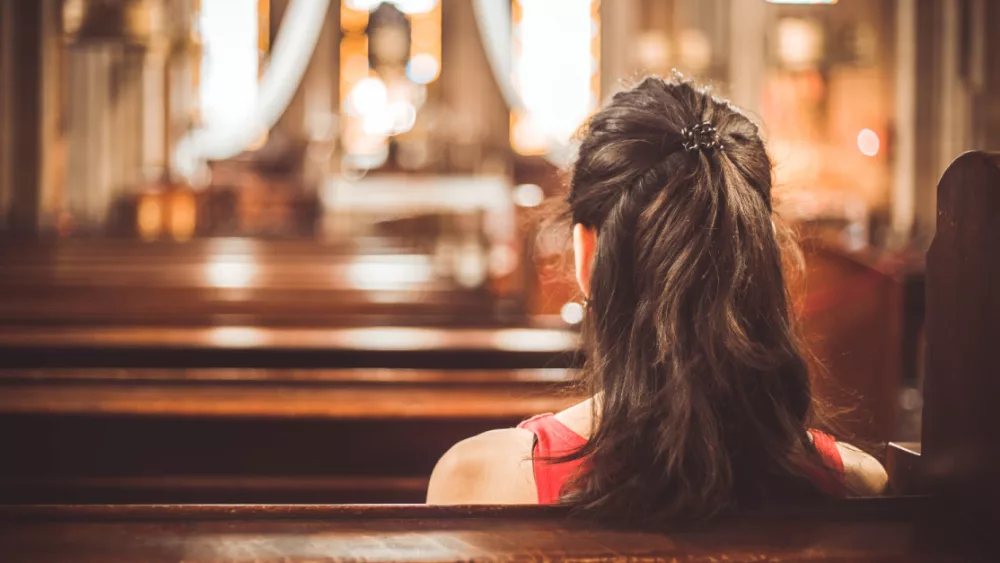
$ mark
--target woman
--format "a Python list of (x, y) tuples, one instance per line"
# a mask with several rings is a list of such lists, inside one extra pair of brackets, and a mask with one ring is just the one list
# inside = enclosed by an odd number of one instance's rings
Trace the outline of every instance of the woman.
[(591, 398), (554, 415), (540, 415), (512, 429), (490, 431), (457, 444), (438, 462), (428, 487), (429, 504), (567, 504), (601, 519), (652, 524), (701, 519), (729, 510), (812, 496), (880, 493), (887, 476), (876, 459), (807, 426), (812, 400), (807, 362), (793, 331), (779, 245), (771, 208), (772, 166), (755, 124), (736, 108), (681, 79), (649, 78), (616, 96), (585, 127), (568, 198), (572, 221), (577, 281), (588, 302), (583, 333), (588, 355), (583, 377)]

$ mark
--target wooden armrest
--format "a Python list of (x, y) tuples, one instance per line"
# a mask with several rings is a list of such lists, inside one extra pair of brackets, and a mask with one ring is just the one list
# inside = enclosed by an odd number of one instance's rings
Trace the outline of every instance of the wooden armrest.
[(887, 447), (886, 456), (886, 468), (889, 478), (889, 493), (899, 495), (913, 495), (925, 493), (921, 468), (921, 442), (890, 442)]

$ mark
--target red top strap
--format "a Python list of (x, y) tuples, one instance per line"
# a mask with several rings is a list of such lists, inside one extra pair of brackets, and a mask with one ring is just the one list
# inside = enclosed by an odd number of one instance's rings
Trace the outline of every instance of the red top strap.
[(810, 478), (823, 492), (833, 496), (846, 496), (846, 490), (844, 479), (844, 463), (839, 450), (836, 445), (836, 440), (830, 435), (818, 430), (808, 429), (809, 434), (813, 437), (813, 443), (825, 467), (812, 465), (803, 467)]
[[(544, 458), (563, 456), (575, 452), (585, 445), (587, 440), (569, 428), (549, 413), (535, 416), (521, 423), (518, 427), (532, 431), (536, 438), (533, 453), (533, 467), (539, 504), (557, 504), (563, 486), (571, 479), (582, 464), (584, 459), (559, 464), (545, 462)], [(844, 467), (842, 458), (833, 437), (817, 430), (809, 431), (813, 439), (815, 447), (826, 467), (806, 467), (805, 470), (810, 478), (823, 492), (836, 496), (842, 496), (844, 492), (843, 475)]]
[(521, 423), (518, 427), (532, 431), (536, 438), (533, 454), (533, 467), (539, 504), (554, 504), (558, 501), (563, 485), (570, 480), (582, 463), (583, 459), (559, 464), (545, 462), (541, 458), (556, 457), (573, 453), (587, 443), (584, 438), (566, 426), (550, 413), (535, 416)]

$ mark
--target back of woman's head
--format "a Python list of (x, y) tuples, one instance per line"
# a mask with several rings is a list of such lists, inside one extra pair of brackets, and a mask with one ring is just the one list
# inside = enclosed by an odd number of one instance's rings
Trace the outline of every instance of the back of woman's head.
[(698, 520), (731, 508), (750, 506), (811, 491), (800, 470), (802, 457), (813, 451), (803, 425), (811, 404), (808, 370), (792, 330), (779, 246), (771, 214), (771, 164), (755, 124), (734, 107), (681, 79), (647, 78), (635, 87), (619, 93), (585, 126), (578, 158), (573, 168), (569, 203), (573, 221), (598, 232), (593, 260), (585, 334), (589, 354), (584, 378), (595, 397), (595, 427), (587, 446), (573, 457), (587, 457), (586, 469), (566, 492), (566, 500), (582, 510), (617, 522), (662, 523)]

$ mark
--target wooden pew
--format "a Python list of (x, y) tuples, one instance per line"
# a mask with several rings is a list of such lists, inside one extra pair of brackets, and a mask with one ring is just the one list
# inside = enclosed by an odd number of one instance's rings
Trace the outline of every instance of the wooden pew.
[(388, 279), (408, 273), (406, 261), (388, 269), (377, 260), (425, 256), (426, 249), (381, 245), (376, 241), (336, 245), (305, 241), (266, 241), (223, 239), (173, 243), (142, 243), (116, 240), (74, 240), (33, 244), (0, 242), (0, 367), (323, 367), (475, 368), (486, 365), (501, 368), (559, 367), (575, 363), (576, 335), (564, 323), (553, 328), (526, 317), (516, 290), (488, 286), (465, 288), (444, 277)]
[(1000, 400), (1000, 370), (997, 357), (1000, 340), (1000, 153), (970, 152), (957, 159), (943, 176), (938, 189), (938, 218), (936, 235), (927, 256), (927, 348), (921, 472), (928, 491), (966, 509), (969, 518), (997, 543), (996, 529), (1000, 529), (1000, 421), (996, 418)]
[(568, 370), (397, 370), (375, 369), (336, 370), (164, 369), (50, 369), (42, 370), (0, 370), (0, 444), (4, 445), (6, 461), (0, 465), (0, 503), (181, 503), (270, 502), (379, 503), (422, 502), (433, 463), (455, 442), (488, 429), (509, 427), (534, 414), (560, 410), (581, 399), (567, 388)]
[(735, 516), (706, 526), (654, 532), (605, 528), (574, 520), (559, 509), (539, 507), (485, 507), (173, 506), (0, 506), (0, 549), (5, 561), (81, 561), (114, 563), (126, 561), (286, 561), (339, 560), (390, 561), (648, 560), (721, 561), (995, 561), (998, 547), (995, 531), (1000, 519), (998, 432), (995, 410), (1000, 394), (993, 364), (1000, 318), (1000, 221), (1000, 156), (973, 153), (956, 160), (939, 186), (939, 230), (927, 260), (927, 390), (923, 442), (906, 453), (917, 464), (891, 467), (894, 477), (917, 472), (927, 487), (924, 496), (839, 501), (805, 508), (791, 507)]
[[(995, 377), (990, 378), (1000, 307), (1000, 263), (994, 251), (1000, 241), (1000, 157), (973, 153), (960, 158), (944, 177), (939, 190), (939, 232), (928, 258), (928, 373), (924, 443), (909, 454), (922, 454), (916, 470), (924, 476), (929, 496), (846, 501), (801, 510), (791, 509), (738, 516), (701, 528), (676, 530), (668, 534), (607, 529), (569, 519), (557, 509), (538, 508), (330, 507), (249, 506), (197, 507), (172, 506), (10, 507), (0, 509), (0, 548), (8, 561), (168, 561), (351, 560), (386, 561), (531, 560), (535, 559), (586, 560), (667, 559), (693, 561), (746, 560), (793, 561), (995, 561), (990, 532), (997, 522), (998, 429), (992, 411), (1000, 394)], [(191, 379), (224, 380), (226, 375), (194, 374)], [(46, 379), (47, 374), (29, 373), (23, 379)], [(893, 466), (893, 475), (905, 475), (910, 469)]]
[(94, 327), (72, 326), (46, 327), (0, 327), (0, 368), (240, 368), (330, 368), (501, 369), (569, 367), (579, 363), (577, 333), (564, 329), (534, 328), (357, 327), (264, 327), (242, 326), (193, 327)]
[[(360, 251), (372, 256), (416, 251), (402, 247), (366, 248), (292, 241), (221, 240), (142, 244), (117, 240), (85, 240), (33, 245), (0, 243), (0, 267), (7, 274), (0, 279), (0, 367), (400, 367), (473, 369), (485, 365), (507, 368), (565, 367), (578, 364), (573, 331), (534, 332), (519, 341), (530, 344), (562, 341), (548, 346), (506, 345), (523, 328), (539, 328), (524, 312), (516, 293), (464, 290), (437, 280), (414, 284), (404, 291), (362, 290), (353, 287), (349, 269)], [(899, 264), (826, 245), (807, 245), (808, 289), (803, 318), (810, 345), (826, 366), (827, 376), (819, 378), (816, 389), (838, 407), (853, 407), (844, 428), (871, 441), (884, 441), (897, 437), (895, 414), (903, 361), (900, 331), (903, 287), (899, 279)], [(384, 325), (415, 328), (385, 330)]]
[(261, 326), (458, 325), (523, 325), (525, 315), (516, 291), (496, 290), (485, 284), (469, 288), (427, 270), (428, 249), (381, 245), (377, 242), (333, 245), (316, 241), (285, 241), (242, 239), (206, 239), (181, 243), (96, 239), (33, 243), (0, 240), (0, 325), (18, 326), (89, 325), (189, 326), (227, 324)]
[(724, 561), (921, 563), (953, 561), (987, 561), (953, 523), (935, 521), (937, 507), (923, 499), (897, 499), (893, 502), (870, 500), (749, 515), (713, 525), (669, 533), (615, 530), (567, 520), (562, 510), (536, 507), (332, 507), (328, 506), (152, 507), (0, 507), (0, 545), (6, 563), (53, 562), (121, 563), (139, 561), (153, 563), (183, 561), (187, 563), (282, 561), (292, 563), (319, 561), (408, 561), (412, 562), (505, 561), (681, 561), (703, 563)]
[[(91, 241), (42, 247), (42, 253), (20, 255), (21, 247), (0, 249), (4, 263), (21, 265), (0, 284), (17, 290), (0, 298), (0, 442), (8, 444), (14, 461), (0, 465), (0, 502), (421, 502), (433, 463), (453, 443), (486, 430), (513, 425), (535, 413), (560, 410), (579, 398), (563, 393), (566, 368), (579, 363), (575, 331), (514, 323), (494, 315), (498, 299), (478, 293), (421, 287), (382, 303), (386, 293), (340, 292), (329, 271), (346, 251), (296, 243), (245, 243), (250, 249), (226, 248), (226, 241), (144, 247), (125, 243)], [(214, 288), (204, 269), (214, 261), (229, 257), (253, 258), (259, 270), (246, 287)], [(396, 326), (351, 326), (382, 321), (391, 309)], [(259, 325), (212, 325), (243, 320)], [(391, 305), (409, 299), (415, 307)], [(419, 318), (430, 326), (410, 326)]]
[(936, 235), (927, 254), (926, 299), (926, 346), (922, 440), (916, 443), (890, 444), (888, 469), (895, 491), (906, 494), (929, 494), (947, 505), (968, 527), (979, 531), (981, 541), (999, 544), (995, 532), (1000, 522), (1000, 449), (1000, 426), (996, 418), (996, 407), (1000, 398), (1000, 383), (995, 365), (1000, 321), (1000, 223), (1000, 153), (970, 152), (959, 157), (947, 170), (938, 186), (938, 218)]
[(838, 414), (839, 430), (864, 441), (884, 443), (899, 436), (899, 397), (904, 379), (904, 368), (908, 355), (916, 353), (908, 339), (913, 323), (920, 323), (921, 319), (906, 318), (905, 300), (909, 285), (919, 281), (910, 264), (896, 256), (870, 251), (849, 251), (818, 240), (808, 239), (803, 243), (806, 265), (806, 286), (799, 307), (806, 343), (819, 362), (814, 368), (814, 392)]

